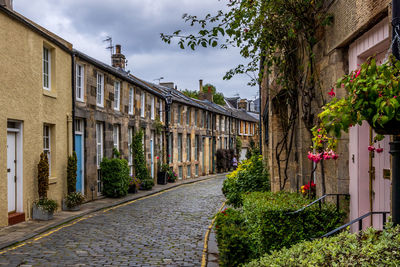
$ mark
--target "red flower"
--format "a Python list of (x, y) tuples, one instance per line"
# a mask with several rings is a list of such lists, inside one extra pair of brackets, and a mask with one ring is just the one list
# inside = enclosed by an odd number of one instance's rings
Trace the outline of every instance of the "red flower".
[(358, 70), (355, 77), (356, 78), (360, 75), (361, 71), (362, 70)]
[(376, 151), (378, 153), (382, 153), (383, 152), (383, 148), (377, 148)]
[(168, 155), (168, 157), (171, 157), (171, 155)]
[(371, 152), (375, 150), (375, 147), (373, 146), (368, 146), (368, 150)]
[(159, 156), (157, 156), (156, 159), (159, 159)]
[(331, 91), (329, 92), (328, 93), (329, 96), (334, 97), (335, 95), (334, 88), (331, 88)]

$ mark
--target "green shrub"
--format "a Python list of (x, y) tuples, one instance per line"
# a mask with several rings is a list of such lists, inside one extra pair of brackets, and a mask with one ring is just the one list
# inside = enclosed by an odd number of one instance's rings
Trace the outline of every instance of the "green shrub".
[(76, 191), (77, 165), (77, 156), (75, 150), (72, 155), (68, 157), (67, 168), (67, 188), (68, 194), (72, 193)]
[(111, 159), (104, 157), (100, 165), (102, 181), (103, 183), (103, 194), (109, 197), (120, 197), (124, 196), (128, 193), (130, 177), (129, 172), (128, 162), (124, 159), (115, 158)]
[(289, 248), (273, 251), (269, 256), (268, 254), (246, 265), (247, 267), (274, 266), (369, 266), (400, 266), (400, 254), (398, 253), (400, 245), (400, 226), (392, 227), (389, 223), (384, 231), (380, 231), (370, 228), (359, 234), (352, 234), (345, 232), (333, 237), (319, 239), (299, 243)]
[[(336, 206), (329, 204), (323, 204), (320, 210), (318, 205), (313, 206), (297, 214), (288, 214), (297, 210), (309, 203), (309, 200), (296, 193), (278, 192), (280, 193), (262, 192), (253, 192), (246, 194), (242, 194), (243, 203), (243, 207), (232, 212), (217, 215), (217, 238), (219, 249), (221, 266), (236, 266), (240, 263), (244, 263), (277, 249), (290, 246), (300, 241), (318, 237), (341, 225), (345, 215), (344, 212), (336, 212)], [(234, 219), (230, 219), (231, 213)], [(242, 243), (235, 245), (238, 242)]]
[(40, 208), (43, 210), (47, 211), (52, 213), (53, 212), (57, 209), (58, 205), (56, 201), (54, 200), (49, 199), (45, 198), (42, 198), (40, 199), (33, 204), (35, 204)]
[(142, 180), (140, 185), (140, 189), (143, 190), (150, 190), (154, 185), (154, 181), (151, 179), (144, 179), (146, 180)]
[(65, 199), (65, 203), (68, 208), (72, 208), (80, 205), (84, 202), (85, 198), (83, 194), (80, 192), (72, 192), (67, 195)]
[(144, 153), (142, 139), (143, 141), (143, 131), (141, 130), (137, 132), (133, 136), (132, 140), (131, 149), (133, 157), (134, 162), (135, 176), (141, 180), (142, 181), (147, 180), (145, 179), (150, 179), (150, 176), (148, 170), (146, 166), (146, 162)]
[(38, 189), (39, 199), (47, 199), (47, 191), (49, 187), (49, 166), (47, 154), (43, 151), (40, 155), (40, 160), (38, 164)]
[(222, 191), (227, 199), (227, 203), (233, 205), (234, 207), (238, 207), (242, 205), (243, 193), (254, 192), (264, 192), (270, 190), (269, 174), (264, 165), (263, 160), (261, 155), (256, 154), (252, 156), (249, 160), (246, 160), (240, 163), (237, 169), (228, 175), (226, 180), (224, 181)]
[(319, 205), (314, 205), (296, 214), (287, 214), (297, 210), (308, 204), (310, 200), (297, 193), (279, 192), (280, 193), (263, 192), (255, 192), (246, 196), (243, 201), (243, 215), (247, 223), (250, 234), (252, 258), (257, 258), (267, 252), (285, 247), (289, 247), (294, 244), (300, 241), (318, 237), (338, 227), (342, 224), (345, 217), (345, 213), (340, 211), (336, 212), (336, 206), (329, 203), (324, 203), (319, 210)]
[(230, 208), (229, 208), (217, 214), (215, 222), (216, 233), (218, 242), (219, 257), (220, 265), (223, 266), (237, 266), (241, 263), (245, 262), (247, 258), (250, 253), (250, 249), (248, 237), (249, 233), (246, 228), (245, 222), (243, 217), (240, 211)]

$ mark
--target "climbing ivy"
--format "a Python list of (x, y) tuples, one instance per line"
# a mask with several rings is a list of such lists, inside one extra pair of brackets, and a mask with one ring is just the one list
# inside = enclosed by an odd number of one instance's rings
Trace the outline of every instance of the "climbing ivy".
[(332, 21), (332, 16), (327, 13), (327, 7), (322, 0), (229, 0), (227, 11), (218, 10), (214, 15), (208, 14), (202, 19), (194, 15), (184, 14), (183, 19), (192, 26), (200, 28), (195, 34), (185, 34), (178, 30), (171, 34), (161, 34), (161, 39), (170, 45), (172, 39), (177, 38), (179, 47), (183, 49), (187, 47), (194, 50), (199, 47), (219, 47), (224, 49), (230, 47), (238, 47), (243, 58), (247, 59), (247, 64), (240, 64), (234, 67), (225, 74), (224, 79), (229, 79), (238, 74), (247, 74), (250, 78), (249, 84), (261, 88), (262, 81), (269, 75), (274, 76), (273, 83), (280, 91), (275, 98), (283, 134), (275, 148), (276, 161), (278, 166), (280, 189), (284, 188), (288, 179), (288, 166), (293, 147), (296, 122), (301, 119), (310, 133), (310, 145), (311, 141), (311, 130), (315, 123), (313, 108), (324, 105), (319, 83), (318, 73), (315, 66), (315, 56), (313, 52), (313, 47), (318, 41), (317, 32)]

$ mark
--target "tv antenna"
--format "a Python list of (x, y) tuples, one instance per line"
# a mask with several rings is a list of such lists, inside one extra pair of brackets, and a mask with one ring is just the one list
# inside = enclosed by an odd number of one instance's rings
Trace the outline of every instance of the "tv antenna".
[(159, 80), (158, 81), (160, 85), (160, 81), (165, 78), (163, 77), (158, 78), (153, 80), (155, 81)]
[(109, 44), (108, 48), (107, 46), (106, 49), (110, 50), (111, 56), (113, 55), (114, 51), (114, 47), (112, 41), (112, 37), (108, 36), (107, 36), (105, 40), (102, 41), (104, 42), (108, 42)]

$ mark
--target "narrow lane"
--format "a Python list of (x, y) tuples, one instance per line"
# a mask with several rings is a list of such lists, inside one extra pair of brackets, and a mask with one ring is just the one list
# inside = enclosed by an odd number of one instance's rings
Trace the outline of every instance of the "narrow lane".
[(204, 235), (214, 215), (218, 210), (224, 200), (221, 190), (223, 176), (217, 178), (183, 186), (156, 196), (151, 197), (105, 212), (98, 212), (91, 217), (40, 239), (27, 244), (23, 246), (0, 255), (0, 265), (9, 266), (201, 266)]

